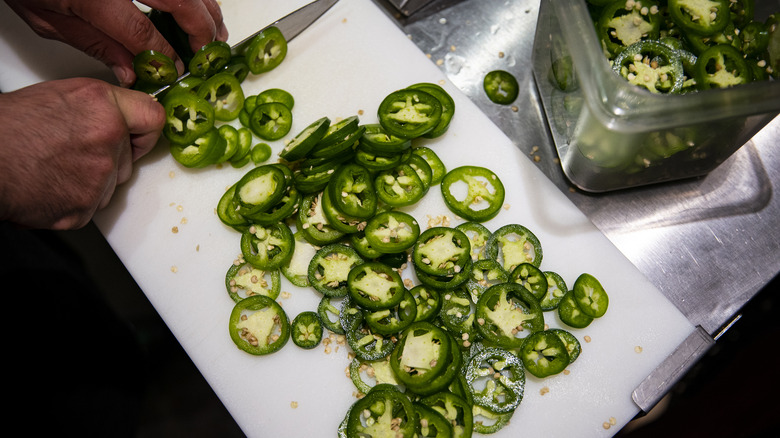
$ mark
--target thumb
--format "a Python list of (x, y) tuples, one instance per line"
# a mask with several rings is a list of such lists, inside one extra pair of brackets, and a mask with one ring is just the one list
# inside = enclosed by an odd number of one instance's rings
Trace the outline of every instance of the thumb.
[(152, 150), (158, 141), (165, 122), (165, 112), (162, 105), (153, 98), (149, 94), (119, 87), (113, 87), (113, 91), (118, 107), (126, 122), (131, 141), (133, 162), (137, 160)]

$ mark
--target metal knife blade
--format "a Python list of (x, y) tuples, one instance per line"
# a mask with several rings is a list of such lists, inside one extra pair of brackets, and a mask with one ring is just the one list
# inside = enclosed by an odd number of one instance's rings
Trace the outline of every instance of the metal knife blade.
[[(280, 30), (288, 43), (318, 19), (334, 5), (339, 1), (337, 0), (315, 0), (262, 28), (232, 46), (230, 52), (234, 55), (242, 55), (246, 48), (257, 35), (270, 28), (275, 27)], [(189, 76), (189, 72), (184, 72), (174, 83), (161, 88), (151, 93), (152, 97), (156, 97), (177, 83)]]

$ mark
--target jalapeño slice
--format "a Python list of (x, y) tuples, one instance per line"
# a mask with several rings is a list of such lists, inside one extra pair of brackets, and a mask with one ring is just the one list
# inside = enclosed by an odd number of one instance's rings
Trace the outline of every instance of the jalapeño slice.
[(247, 231), (241, 235), (241, 249), (244, 259), (252, 265), (259, 269), (268, 270), (274, 270), (279, 269), (284, 265), (288, 263), (292, 256), (294, 249), (294, 238), (292, 232), (286, 224), (282, 222), (278, 222), (272, 225), (262, 226), (257, 224), (251, 225)]
[(597, 318), (603, 316), (606, 312), (608, 307), (609, 301), (608, 295), (599, 281), (592, 275), (585, 273), (579, 276), (574, 283), (573, 290), (574, 299), (577, 305), (583, 313), (593, 318)]
[(420, 228), (415, 218), (407, 213), (396, 211), (387, 211), (379, 214), (368, 220), (364, 233), (367, 240), (371, 247), (384, 254), (394, 253), (398, 253), (412, 247), (420, 235)]
[(424, 82), (415, 84), (407, 88), (422, 90), (430, 94), (439, 100), (442, 108), (442, 113), (438, 123), (432, 130), (423, 135), (426, 138), (434, 138), (439, 137), (447, 131), (455, 112), (455, 103), (452, 97), (444, 88), (437, 84)]
[(250, 296), (259, 295), (264, 295), (274, 299), (278, 297), (281, 289), (280, 274), (279, 270), (264, 270), (256, 268), (249, 263), (239, 259), (231, 265), (226, 274), (225, 281), (228, 294), (234, 302), (238, 302)]
[(416, 434), (420, 437), (437, 437), (444, 438), (451, 437), (453, 433), (452, 426), (446, 418), (439, 412), (419, 402), (412, 402), (418, 418), (416, 429)]
[(573, 290), (571, 290), (564, 295), (559, 304), (557, 309), (560, 320), (567, 325), (574, 328), (585, 328), (592, 322), (594, 318), (584, 313), (580, 308), (576, 301)]
[(748, 83), (752, 80), (752, 74), (750, 68), (741, 52), (732, 46), (725, 44), (718, 44), (707, 49), (698, 56), (694, 69), (694, 75), (696, 79), (697, 88), (703, 90), (715, 88), (726, 88)]
[(367, 151), (380, 156), (393, 156), (411, 148), (411, 140), (393, 135), (384, 129), (382, 125), (378, 123), (364, 125), (364, 132), (359, 142), (361, 146)]
[(537, 299), (524, 287), (516, 283), (509, 282), (492, 286), (483, 292), (476, 304), (476, 328), (485, 339), (498, 346), (509, 349), (519, 348), (530, 334), (544, 329), (544, 316)]
[(404, 330), (390, 357), (390, 364), (398, 380), (405, 385), (412, 387), (418, 387), (429, 384), (450, 365), (448, 360), (450, 353), (451, 344), (445, 331), (429, 322), (415, 322)]
[(351, 437), (371, 436), (375, 437), (384, 436), (397, 436), (410, 437), (414, 436), (417, 422), (414, 408), (408, 396), (397, 390), (376, 390), (370, 392), (364, 397), (355, 402), (349, 411), (346, 424), (346, 436)]
[(333, 297), (342, 297), (348, 295), (348, 277), (352, 268), (363, 263), (363, 259), (359, 255), (353, 248), (339, 243), (335, 243), (322, 247), (311, 260), (308, 270), (308, 275), (309, 283), (319, 292), (326, 296)]
[(402, 89), (388, 95), (380, 104), (378, 110), (378, 118), (381, 125), (389, 134), (404, 139), (410, 139), (419, 137), (430, 132), (439, 124), (442, 113), (442, 106), (439, 100), (430, 94), (421, 90), (411, 89)]
[(406, 289), (400, 276), (394, 269), (380, 262), (368, 262), (353, 267), (348, 274), (347, 284), (349, 293), (353, 302), (365, 309), (376, 311), (391, 308), (397, 305), (403, 300)]
[(226, 43), (222, 41), (213, 41), (204, 46), (195, 53), (188, 66), (190, 73), (195, 76), (203, 78), (208, 78), (224, 69), (231, 60), (231, 56), (230, 46)]
[(565, 282), (561, 276), (555, 272), (551, 271), (545, 271), (544, 274), (547, 280), (548, 287), (546, 292), (540, 301), (540, 305), (543, 311), (555, 310), (565, 294), (568, 290)]
[(355, 163), (346, 163), (336, 169), (331, 178), (326, 189), (333, 207), (339, 212), (348, 217), (362, 219), (368, 219), (374, 215), (377, 207), (377, 198), (372, 175), (365, 167)]
[(395, 335), (384, 336), (376, 332), (367, 324), (363, 315), (363, 311), (357, 305), (351, 302), (351, 298), (344, 302), (344, 307), (341, 312), (341, 316), (342, 326), (345, 331), (347, 343), (350, 347), (356, 356), (362, 360), (378, 360), (389, 356), (393, 351), (395, 344)]
[(473, 399), (475, 405), (482, 406), (496, 413), (507, 413), (515, 410), (523, 399), (525, 386), (525, 372), (522, 361), (512, 353), (498, 348), (486, 348), (473, 356), (465, 365), (464, 373), (468, 384), (467, 388)]
[(138, 54), (134, 57), (132, 65), (138, 81), (160, 87), (165, 85), (172, 84), (178, 78), (178, 73), (173, 60), (163, 53), (151, 50), (146, 50)]
[(479, 222), (465, 222), (455, 227), (466, 234), (470, 242), (472, 260), (476, 261), (488, 258), (485, 252), (486, 245), (491, 235), (491, 231)]
[(429, 321), (437, 317), (442, 306), (443, 300), (442, 292), (436, 289), (420, 284), (422, 285), (417, 285), (410, 290), (410, 292), (415, 299), (417, 312), (416, 321)]
[(219, 133), (217, 128), (212, 127), (202, 135), (196, 138), (189, 144), (183, 144), (171, 143), (169, 149), (171, 154), (176, 161), (188, 168), (202, 168), (214, 164), (216, 164), (227, 148), (227, 142)]
[(453, 430), (453, 436), (467, 438), (472, 436), (473, 430), (473, 413), (471, 404), (463, 398), (453, 393), (445, 391), (441, 391), (434, 394), (427, 396), (420, 400), (421, 403), (433, 409), (443, 415), (452, 426)]
[(258, 74), (270, 71), (280, 65), (285, 58), (287, 53), (287, 42), (280, 30), (275, 27), (270, 27), (256, 36), (247, 48), (245, 55), (246, 62), (250, 70), (254, 74)]
[(684, 70), (682, 60), (679, 52), (660, 42), (651, 40), (637, 42), (629, 46), (618, 55), (612, 65), (613, 71), (625, 78), (628, 82), (646, 89), (653, 93), (673, 94), (681, 92), (684, 82)]
[(462, 272), (471, 260), (470, 249), (470, 243), (467, 236), (461, 230), (445, 227), (433, 227), (426, 230), (421, 234), (413, 248), (413, 261), (416, 268), (421, 271), (434, 276), (452, 276)]
[(267, 210), (278, 203), (282, 198), (287, 190), (288, 184), (286, 173), (282, 166), (270, 164), (257, 167), (247, 172), (236, 184), (234, 197), (234, 201), (238, 207), (238, 213), (246, 216)]
[(229, 320), (229, 331), (232, 340), (239, 348), (253, 355), (265, 355), (278, 351), (286, 344), (290, 336), (290, 322), (285, 312), (279, 304), (273, 299), (264, 295), (255, 295), (237, 302), (233, 308)]
[(323, 194), (321, 192), (304, 196), (298, 209), (296, 220), (297, 227), (303, 235), (306, 240), (312, 244), (321, 246), (336, 243), (342, 239), (346, 234), (332, 227), (323, 212), (322, 198)]
[(439, 185), (447, 172), (445, 165), (436, 153), (430, 148), (423, 146), (417, 146), (412, 151), (413, 154), (421, 157), (426, 161), (431, 169), (431, 178), (430, 185)]
[(694, 0), (668, 0), (668, 13), (672, 21), (679, 26), (685, 32), (704, 36), (711, 35), (725, 28), (731, 21), (731, 15), (729, 5), (729, 0), (709, 0), (705, 2)]
[(295, 100), (291, 93), (283, 89), (277, 88), (271, 88), (263, 91), (256, 95), (256, 103), (258, 104), (274, 102), (282, 103), (290, 109), (292, 110), (294, 106)]
[(376, 177), (374, 183), (377, 197), (384, 203), (393, 207), (403, 207), (413, 205), (422, 199), (427, 190), (423, 182), (410, 164), (401, 164), (391, 169), (380, 172)]
[(383, 335), (394, 335), (402, 331), (413, 323), (417, 314), (415, 298), (408, 290), (404, 290), (402, 299), (397, 305), (390, 308), (372, 311), (368, 310), (364, 311), (364, 318), (369, 327), (376, 333)]
[(465, 286), (471, 295), (474, 302), (477, 302), (481, 294), (490, 287), (497, 284), (508, 282), (511, 277), (496, 260), (490, 259), (475, 260), (470, 269), (470, 274)]
[(290, 132), (292, 125), (292, 114), (290, 109), (285, 105), (278, 102), (269, 102), (256, 105), (253, 111), (249, 114), (248, 123), (251, 130), (256, 136), (264, 140), (269, 141), (279, 140)]
[(538, 301), (541, 301), (547, 293), (548, 287), (547, 278), (541, 270), (532, 264), (526, 262), (520, 264), (511, 272), (509, 277), (511, 281), (522, 285), (531, 292)]
[(527, 228), (518, 224), (509, 224), (501, 227), (493, 232), (488, 240), (485, 250), (487, 257), (498, 260), (507, 271), (511, 272), (520, 264), (526, 262), (538, 267), (541, 263), (543, 256), (542, 247), (537, 237)]
[(567, 351), (569, 355), (569, 363), (573, 363), (579, 356), (581, 352), (581, 345), (578, 339), (570, 332), (566, 330), (562, 329), (554, 328), (546, 330), (557, 335), (561, 340), (565, 346)]
[(214, 109), (209, 102), (192, 93), (184, 92), (166, 94), (162, 102), (166, 113), (166, 121), (162, 133), (171, 143), (183, 145), (191, 144), (199, 137), (205, 134), (214, 127), (215, 118)]
[(313, 349), (321, 342), (324, 330), (317, 313), (313, 311), (305, 311), (298, 314), (293, 320), (291, 324), (291, 338), (294, 344), (304, 349)]
[(223, 72), (215, 74), (207, 79), (198, 89), (198, 96), (209, 102), (214, 108), (215, 119), (221, 121), (231, 121), (237, 118), (241, 109), (243, 108), (245, 98), (241, 84), (237, 78), (228, 72)]
[(505, 197), (505, 192), (503, 184), (496, 174), (487, 168), (476, 166), (462, 166), (448, 172), (444, 177), (440, 186), (445, 203), (452, 212), (469, 221), (484, 222), (495, 217), (503, 206)]
[(525, 341), (520, 350), (520, 355), (526, 370), (535, 376), (541, 378), (560, 373), (570, 363), (570, 359), (567, 348), (561, 339), (556, 333), (548, 331), (539, 331), (530, 335)]
[(295, 161), (305, 157), (308, 152), (320, 141), (327, 132), (330, 125), (330, 119), (327, 117), (322, 117), (309, 125), (302, 131), (298, 134), (287, 144), (279, 155), (283, 159), (287, 161)]
[(503, 105), (509, 105), (516, 99), (519, 94), (519, 85), (515, 76), (508, 72), (503, 70), (495, 70), (486, 74), (483, 80), (483, 88), (487, 96), (492, 102)]

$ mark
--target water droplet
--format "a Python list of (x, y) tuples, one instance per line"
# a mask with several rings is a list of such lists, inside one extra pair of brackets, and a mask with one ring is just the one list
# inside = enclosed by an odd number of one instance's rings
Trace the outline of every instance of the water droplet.
[(516, 65), (516, 58), (510, 55), (506, 55), (504, 59), (505, 59), (506, 65), (508, 67), (512, 67)]
[(463, 67), (466, 59), (458, 55), (448, 54), (445, 57), (445, 61), (444, 63), (447, 73), (455, 75), (459, 73)]

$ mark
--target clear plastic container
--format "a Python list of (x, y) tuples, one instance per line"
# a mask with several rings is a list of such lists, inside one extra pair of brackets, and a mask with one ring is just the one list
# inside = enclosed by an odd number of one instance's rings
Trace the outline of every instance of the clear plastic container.
[[(533, 72), (550, 130), (565, 174), (572, 184), (586, 191), (602, 192), (705, 175), (722, 163), (780, 112), (780, 80), (761, 81), (731, 88), (677, 95), (658, 95), (631, 84), (613, 72), (601, 48), (585, 0), (542, 0), (533, 49)], [(773, 11), (759, 11), (761, 6), (776, 6), (776, 2), (756, 2), (756, 18)]]

